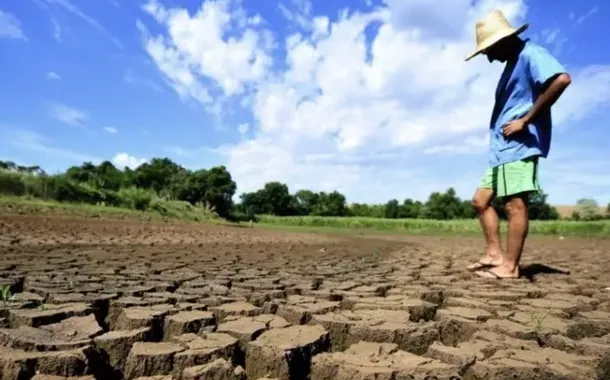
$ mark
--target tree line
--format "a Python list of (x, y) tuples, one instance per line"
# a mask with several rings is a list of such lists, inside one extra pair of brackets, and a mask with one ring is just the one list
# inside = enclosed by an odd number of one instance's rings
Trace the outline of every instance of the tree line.
[[(458, 197), (454, 189), (450, 188), (443, 192), (433, 192), (425, 202), (409, 199), (402, 201), (395, 199), (390, 200), (384, 204), (369, 204), (359, 203), (347, 204), (345, 196), (337, 191), (329, 192), (314, 192), (310, 190), (300, 190), (293, 194), (289, 192), (287, 185), (279, 182), (268, 182), (262, 189), (241, 195), (240, 202), (237, 206), (239, 212), (252, 217), (256, 215), (265, 214), (280, 216), (330, 216), (363, 217), (395, 219), (433, 219), (437, 220), (470, 219), (475, 218), (476, 214), (470, 200), (463, 200)], [(542, 194), (531, 197), (529, 212), (531, 220), (548, 220), (559, 219), (559, 214), (557, 210), (546, 202), (547, 194)], [(506, 218), (505, 210), (500, 200), (496, 200), (493, 205), (501, 218)]]
[[(338, 191), (326, 192), (316, 192), (304, 189), (291, 193), (287, 185), (280, 182), (268, 182), (259, 190), (241, 194), (238, 202), (232, 201), (238, 187), (225, 166), (218, 166), (207, 169), (193, 170), (186, 169), (168, 158), (154, 158), (134, 169), (117, 167), (108, 160), (96, 165), (90, 162), (68, 168), (65, 172), (50, 175), (37, 166), (21, 166), (9, 161), (0, 161), (0, 193), (15, 195), (25, 195), (62, 201), (119, 206), (143, 210), (156, 200), (161, 199), (208, 207), (221, 217), (234, 220), (253, 220), (258, 215), (295, 216), (320, 216), (450, 220), (475, 218), (476, 214), (469, 200), (460, 199), (452, 187), (443, 192), (433, 192), (425, 202), (411, 199), (399, 200), (394, 198), (383, 204), (348, 203), (345, 196)], [(532, 220), (551, 220), (560, 218), (557, 209), (547, 203), (547, 194), (541, 193), (530, 198), (529, 214)], [(602, 218), (590, 200), (581, 200), (572, 219), (589, 220)], [(493, 204), (501, 218), (506, 218), (504, 207), (497, 199)]]

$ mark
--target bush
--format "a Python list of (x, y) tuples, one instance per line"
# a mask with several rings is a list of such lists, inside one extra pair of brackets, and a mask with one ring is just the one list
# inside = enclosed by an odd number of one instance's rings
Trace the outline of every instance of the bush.
[(172, 200), (156, 197), (151, 201), (149, 210), (157, 213), (163, 216), (180, 219), (185, 219), (197, 221), (201, 221), (217, 219), (218, 215), (210, 208), (197, 205), (192, 205), (191, 203), (184, 201)]
[(104, 203), (106, 200), (106, 193), (85, 183), (79, 183), (62, 176), (55, 177), (54, 190), (54, 198), (59, 201), (94, 204)]
[(136, 210), (147, 210), (150, 206), (153, 199), (156, 195), (153, 191), (134, 187), (130, 187), (128, 188), (121, 188), (117, 193), (117, 200), (118, 206), (124, 207)]
[(9, 195), (21, 196), (26, 195), (26, 187), (23, 178), (24, 174), (17, 172), (10, 171), (6, 170), (0, 170), (0, 194)]

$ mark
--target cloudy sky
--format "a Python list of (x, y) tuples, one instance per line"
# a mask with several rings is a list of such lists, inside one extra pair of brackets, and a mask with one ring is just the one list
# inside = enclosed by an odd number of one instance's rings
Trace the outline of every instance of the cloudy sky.
[(554, 109), (555, 128), (551, 156), (541, 164), (541, 181), (553, 203), (571, 204), (581, 197), (593, 197), (605, 205), (610, 201), (610, 49), (602, 48), (601, 35), (610, 35), (610, 6), (599, 0), (434, 0), (291, 0), (271, 1), (237, 0), (22, 0), (0, 2), (0, 158), (30, 165), (38, 164), (51, 173), (85, 161), (111, 160), (119, 166), (135, 166), (153, 157), (168, 157), (190, 169), (226, 164), (238, 185), (238, 192), (255, 190), (272, 179), (287, 183), (292, 191), (304, 188), (320, 191), (338, 190), (346, 194), (349, 201), (378, 202), (409, 197), (424, 200), (430, 192), (454, 187), (462, 197), (469, 199), (487, 165), (487, 135), (494, 90), (502, 65), (488, 63), (483, 56), (466, 63), (463, 58), (474, 48), (474, 21), (494, 6), (502, 9), (516, 26), (528, 21), (532, 27), (523, 35), (543, 45), (559, 58), (573, 76), (573, 85)]

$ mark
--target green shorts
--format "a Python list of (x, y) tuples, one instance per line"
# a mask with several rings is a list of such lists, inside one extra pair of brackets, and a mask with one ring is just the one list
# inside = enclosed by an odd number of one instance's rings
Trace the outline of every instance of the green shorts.
[(495, 167), (487, 169), (480, 183), (479, 188), (493, 189), (496, 196), (500, 198), (514, 195), (522, 193), (539, 193), (540, 187), (538, 177), (538, 157), (531, 157), (518, 161), (512, 162)]

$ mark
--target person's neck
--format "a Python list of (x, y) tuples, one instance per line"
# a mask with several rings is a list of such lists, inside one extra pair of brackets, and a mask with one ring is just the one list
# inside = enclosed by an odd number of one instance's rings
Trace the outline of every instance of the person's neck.
[(512, 39), (508, 45), (507, 47), (508, 53), (509, 51), (508, 56), (509, 56), (508, 61), (516, 61), (519, 56), (525, 44), (525, 41), (517, 37), (513, 39)]

